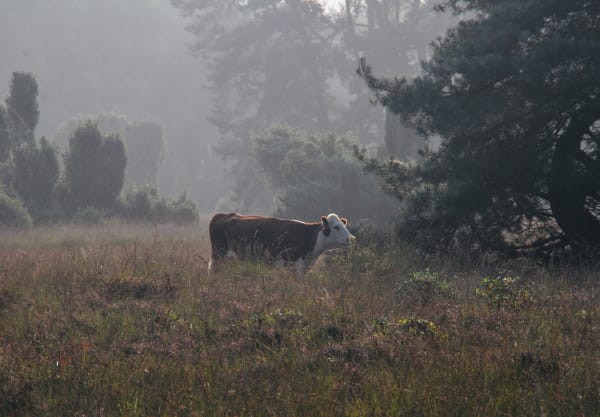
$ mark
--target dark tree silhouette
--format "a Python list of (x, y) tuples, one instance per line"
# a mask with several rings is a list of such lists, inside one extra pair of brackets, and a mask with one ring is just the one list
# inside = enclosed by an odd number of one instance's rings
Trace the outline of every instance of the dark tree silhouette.
[(414, 78), (387, 79), (375, 77), (364, 61), (358, 70), (375, 92), (380, 103), (399, 115), (405, 124), (426, 135), (439, 135), (444, 139), (440, 151), (429, 155), (423, 162), (408, 171), (390, 164), (370, 162), (370, 166), (384, 175), (400, 196), (410, 196), (404, 232), (429, 245), (445, 245), (462, 233), (477, 247), (513, 249), (568, 247), (572, 249), (600, 248), (600, 86), (598, 79), (600, 68), (600, 3), (580, 0), (566, 2), (561, 0), (449, 0), (439, 6), (466, 18), (435, 44), (432, 58), (423, 64), (423, 74)]

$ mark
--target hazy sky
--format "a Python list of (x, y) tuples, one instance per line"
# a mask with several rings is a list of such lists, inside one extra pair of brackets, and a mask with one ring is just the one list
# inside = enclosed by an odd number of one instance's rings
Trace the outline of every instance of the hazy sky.
[(337, 6), (343, 3), (344, 0), (321, 0), (321, 1), (326, 7), (333, 6)]

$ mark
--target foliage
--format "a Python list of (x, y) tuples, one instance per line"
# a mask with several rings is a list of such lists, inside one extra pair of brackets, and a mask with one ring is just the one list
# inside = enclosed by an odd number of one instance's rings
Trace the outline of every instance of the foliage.
[[(342, 415), (452, 417), (477, 415), (548, 416), (600, 415), (600, 337), (597, 270), (541, 268), (523, 264), (510, 275), (536, 281), (536, 297), (519, 308), (489, 308), (474, 291), (486, 272), (475, 266), (458, 271), (463, 279), (454, 281), (461, 296), (442, 308), (431, 302), (415, 316), (396, 298), (397, 275), (366, 270), (350, 277), (327, 265), (298, 279), (292, 270), (235, 265), (208, 276), (204, 261), (210, 250), (205, 231), (199, 228), (108, 224), (90, 229), (73, 226), (4, 234), (0, 246), (0, 347), (0, 413), (4, 415), (45, 416), (84, 415), (165, 415), (202, 416), (267, 415), (320, 417)], [(370, 264), (398, 262), (397, 254), (407, 247), (370, 248)], [(440, 276), (452, 276), (457, 270), (452, 258), (431, 257), (426, 262)], [(401, 270), (423, 271), (423, 259), (415, 250), (398, 265)]]
[(213, 1), (203, 2), (182, 0), (173, 3), (195, 17), (193, 30), (199, 39), (194, 48), (199, 52), (203, 52), (209, 63), (209, 80), (213, 86), (217, 87), (212, 121), (224, 135), (230, 135), (247, 140), (252, 134), (267, 128), (273, 123), (285, 123), (299, 127), (313, 126), (315, 130), (326, 130), (330, 111), (326, 82), (332, 71), (334, 54), (326, 38), (327, 24), (320, 6), (314, 2), (302, 1), (288, 2), (284, 1), (247, 3), (238, 1)]
[(349, 1), (337, 12), (327, 12), (319, 1), (296, 1), (278, 0), (269, 2), (171, 0), (194, 23), (188, 28), (198, 37), (194, 49), (209, 61), (210, 82), (217, 88), (214, 121), (222, 133), (242, 138), (277, 124), (287, 124), (299, 129), (315, 131), (353, 131), (366, 142), (374, 139), (369, 130), (381, 128), (382, 120), (380, 113), (368, 111), (368, 104), (361, 98), (347, 98), (365, 91), (352, 75), (350, 69), (361, 52), (367, 51), (377, 64), (389, 70), (401, 68), (402, 73), (412, 73), (419, 58), (407, 59), (407, 54), (416, 57), (425, 56), (431, 36), (444, 26), (444, 16), (432, 14), (431, 5), (417, 0), (390, 1)]
[(403, 235), (426, 246), (444, 248), (460, 239), (474, 250), (497, 249), (510, 252), (535, 249), (547, 252), (558, 247), (583, 248), (588, 246), (600, 247), (599, 190), (598, 102), (599, 88), (596, 80), (600, 65), (598, 2), (578, 1), (455, 1), (444, 1), (441, 7), (463, 15), (464, 20), (435, 43), (432, 57), (424, 63), (422, 75), (412, 79), (378, 79), (363, 61), (359, 70), (382, 104), (400, 116), (404, 123), (427, 136), (440, 135), (443, 139), (442, 147), (406, 174), (397, 175), (382, 163), (378, 167), (408, 200)]
[(38, 146), (37, 143), (22, 146), (14, 152), (14, 187), (21, 198), (34, 218), (44, 217), (44, 213), (48, 214), (55, 206), (54, 196), (55, 188), (59, 178), (59, 165), (56, 149), (42, 136)]
[(353, 157), (353, 147), (357, 142), (353, 137), (330, 134), (312, 135), (286, 127), (275, 127), (254, 139), (252, 154), (275, 195), (274, 210), (276, 214), (285, 217), (316, 219), (332, 211), (338, 211), (345, 216), (356, 221), (366, 219), (375, 224), (384, 225), (396, 208), (394, 202), (380, 192), (378, 181), (375, 177), (363, 175), (360, 164)]
[(65, 180), (66, 188), (71, 204), (68, 210), (88, 206), (102, 209), (113, 210), (124, 183), (124, 175), (127, 159), (123, 142), (118, 136), (104, 136), (98, 128), (97, 124), (87, 120), (75, 131), (69, 141), (69, 150), (65, 157)]
[(186, 197), (185, 193), (175, 200), (162, 197), (159, 196), (156, 186), (148, 183), (142, 186), (131, 186), (126, 190), (121, 199), (121, 203), (120, 214), (127, 219), (136, 220), (141, 220), (156, 223), (173, 223), (180, 224), (197, 222), (198, 216), (198, 212), (195, 204)]
[(37, 100), (38, 92), (38, 84), (33, 74), (24, 72), (13, 72), (10, 84), (10, 93), (6, 100), (6, 106), (12, 139), (13, 147), (17, 147), (22, 144), (32, 142), (34, 138), (34, 131), (39, 119), (39, 109)]
[(101, 224), (107, 217), (107, 213), (103, 209), (91, 206), (85, 206), (83, 207), (78, 207), (73, 214), (71, 218), (74, 223), (79, 224), (87, 225), (88, 226)]
[[(318, 0), (283, 0), (251, 2), (236, 0), (171, 0), (190, 20), (189, 30), (195, 34), (197, 40), (192, 49), (206, 61), (209, 81), (215, 95), (211, 122), (218, 128), (221, 135), (215, 151), (229, 163), (232, 193), (229, 204), (245, 211), (269, 211), (269, 205), (260, 203), (270, 200), (268, 190), (258, 187), (260, 176), (255, 166), (247, 158), (253, 138), (273, 126), (286, 125), (311, 133), (318, 132), (353, 133), (364, 144), (382, 143), (384, 134), (383, 112), (368, 104), (366, 87), (351, 73), (359, 56), (366, 53), (382, 68), (400, 70), (404, 74), (414, 73), (419, 57), (426, 55), (431, 37), (447, 24), (443, 15), (433, 13), (429, 2), (417, 0), (350, 0), (337, 11), (327, 11)], [(385, 132), (387, 136), (412, 142), (416, 140), (415, 136), (396, 129)], [(402, 148), (394, 147), (390, 152), (396, 153)], [(409, 143), (404, 149), (414, 148)]]
[(124, 115), (113, 113), (103, 113), (95, 115), (91, 115), (84, 118), (79, 117), (71, 119), (63, 123), (55, 135), (55, 139), (59, 146), (67, 148), (69, 139), (81, 124), (83, 119), (95, 122), (101, 132), (105, 135), (120, 135), (125, 145), (127, 156), (127, 164), (125, 172), (125, 183), (141, 185), (147, 182), (156, 183), (160, 167), (164, 159), (165, 153), (165, 144), (162, 127), (158, 122), (147, 120), (131, 120)]
[(8, 116), (6, 111), (4, 107), (0, 104), (0, 163), (4, 163), (9, 158), (11, 149), (11, 142), (9, 134), (8, 125)]
[(522, 305), (531, 301), (531, 296), (530, 291), (527, 287), (521, 286), (521, 277), (501, 274), (494, 277), (486, 277), (482, 279), (480, 286), (476, 289), (476, 293), (487, 300), (496, 307), (509, 306), (517, 307)]
[(403, 318), (399, 322), (400, 327), (407, 332), (417, 335), (426, 336), (436, 336), (438, 332), (437, 328), (434, 323), (428, 320), (422, 319), (408, 318)]
[(441, 278), (439, 274), (428, 269), (422, 271), (417, 271), (410, 274), (408, 278), (403, 281), (398, 285), (397, 294), (401, 300), (417, 299), (422, 306), (427, 305), (433, 302), (438, 302), (441, 300), (452, 300), (456, 295), (454, 285), (446, 279)]
[(31, 217), (26, 208), (21, 201), (16, 198), (13, 198), (8, 195), (2, 190), (0, 190), (0, 228), (30, 228), (33, 222)]
[(55, 209), (54, 198), (54, 191), (59, 175), (59, 167), (57, 153), (54, 147), (43, 137), (38, 142), (35, 138), (34, 133), (39, 117), (39, 112), (37, 99), (38, 93), (38, 85), (33, 73), (14, 72), (10, 84), (10, 93), (6, 100), (7, 112), (0, 105), (0, 182), (4, 188), (19, 197), (19, 204), (24, 203), (30, 215), (37, 219), (50, 216)]

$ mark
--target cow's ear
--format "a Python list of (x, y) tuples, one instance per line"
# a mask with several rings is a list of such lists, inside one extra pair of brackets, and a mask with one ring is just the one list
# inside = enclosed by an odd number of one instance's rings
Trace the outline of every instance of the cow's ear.
[(323, 229), (323, 233), (327, 236), (329, 235), (331, 230), (330, 231), (329, 223), (326, 216), (322, 216), (321, 218)]
[(342, 223), (345, 225), (346, 225), (348, 224), (348, 220), (345, 218), (341, 218)]

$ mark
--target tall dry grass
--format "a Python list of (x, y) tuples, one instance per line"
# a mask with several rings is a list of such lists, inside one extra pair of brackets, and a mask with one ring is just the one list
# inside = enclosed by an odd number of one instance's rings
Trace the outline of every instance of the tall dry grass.
[(428, 258), (403, 245), (365, 240), (351, 250), (331, 253), (312, 271), (300, 279), (293, 271), (248, 263), (232, 264), (217, 274), (207, 275), (208, 244), (204, 228), (158, 227), (111, 225), (86, 229), (74, 227), (36, 230), (20, 234), (3, 232), (0, 248), (0, 411), (1, 415), (100, 416), (255, 416), (392, 416), (600, 416), (600, 312), (596, 270), (541, 269), (528, 264), (465, 265), (451, 259)]

